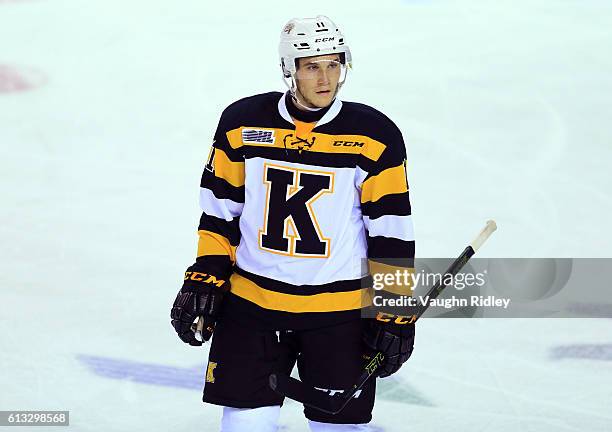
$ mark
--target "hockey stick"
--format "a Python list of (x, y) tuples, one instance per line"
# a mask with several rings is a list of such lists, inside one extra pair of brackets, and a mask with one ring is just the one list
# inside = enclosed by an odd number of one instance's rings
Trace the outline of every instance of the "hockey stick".
[[(364, 367), (361, 374), (353, 386), (341, 392), (336, 392), (329, 394), (306, 384), (290, 376), (281, 374), (271, 374), (269, 378), (269, 386), (278, 393), (318, 410), (331, 414), (337, 414), (346, 406), (355, 395), (376, 372), (385, 360), (383, 352), (377, 352)], [(446, 271), (444, 276), (429, 290), (426, 297), (428, 301), (417, 309), (416, 313), (409, 318), (411, 324), (421, 317), (430, 304), (429, 300), (437, 298), (442, 291), (448, 284), (443, 281), (452, 280), (445, 275), (456, 275), (496, 229), (496, 224), (493, 220), (489, 220), (484, 228), (474, 240), (464, 250), (461, 254), (450, 266)]]

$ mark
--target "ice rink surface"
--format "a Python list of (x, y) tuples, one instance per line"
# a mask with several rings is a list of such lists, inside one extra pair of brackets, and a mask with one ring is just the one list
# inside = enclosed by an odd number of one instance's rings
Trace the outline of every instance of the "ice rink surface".
[[(612, 177), (610, 171), (612, 148), (612, 3), (603, 0), (461, 1), (308, 1), (297, 7), (286, 2), (124, 1), (0, 0), (0, 410), (71, 410), (71, 431), (216, 431), (221, 411), (199, 401), (207, 352), (180, 344), (169, 323), (169, 310), (185, 267), (195, 259), (199, 178), (221, 110), (239, 97), (283, 88), (276, 52), (279, 30), (290, 17), (327, 14), (342, 27), (354, 56), (354, 67), (339, 97), (376, 106), (399, 124), (406, 139), (418, 257), (455, 257), (488, 218), (495, 218), (500, 228), (480, 252), (488, 257), (609, 257)], [(423, 319), (418, 328), (414, 355), (397, 376), (381, 381), (372, 425), (375, 431), (611, 431), (612, 423), (612, 321), (602, 319)], [(283, 432), (307, 431), (298, 403), (286, 403), (281, 416)]]

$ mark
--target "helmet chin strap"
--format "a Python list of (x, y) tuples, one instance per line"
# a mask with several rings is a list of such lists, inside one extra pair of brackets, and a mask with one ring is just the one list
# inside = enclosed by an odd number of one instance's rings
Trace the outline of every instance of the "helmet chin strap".
[(318, 108), (312, 108), (305, 105), (302, 102), (301, 103), (297, 94), (299, 92), (295, 91), (297, 92), (292, 92), (292, 100), (298, 105), (304, 109), (309, 111), (314, 112), (321, 110), (323, 108), (316, 107)]

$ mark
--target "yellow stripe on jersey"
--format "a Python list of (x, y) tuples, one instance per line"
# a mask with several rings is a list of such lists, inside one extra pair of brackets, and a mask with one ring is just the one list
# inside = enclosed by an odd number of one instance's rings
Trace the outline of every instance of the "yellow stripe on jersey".
[(345, 292), (324, 293), (309, 295), (294, 295), (268, 290), (258, 285), (246, 278), (238, 274), (234, 273), (230, 278), (231, 290), (232, 293), (253, 303), (265, 309), (295, 313), (318, 312), (330, 312), (360, 309), (371, 304), (371, 296), (368, 288)]
[(386, 145), (380, 142), (373, 139), (369, 139), (366, 144), (366, 149), (361, 153), (370, 160), (377, 161), (385, 149)]
[(231, 161), (223, 150), (217, 148), (215, 149), (214, 164), (214, 168), (215, 176), (224, 179), (233, 186), (240, 187), (244, 185), (245, 181), (245, 167), (244, 162), (235, 162)]
[(232, 246), (227, 238), (217, 233), (206, 230), (199, 230), (198, 232), (199, 238), (197, 255), (198, 257), (210, 255), (228, 255), (232, 262), (236, 262), (236, 246)]
[[(383, 285), (382, 290), (399, 295), (412, 296), (414, 288), (413, 285), (413, 275), (415, 271), (415, 268), (394, 266), (370, 260), (368, 260), (370, 273), (372, 276), (376, 285), (374, 287), (376, 290), (378, 283)], [(401, 276), (400, 280), (401, 284), (395, 283), (395, 275), (399, 269)], [(391, 283), (385, 283), (385, 275), (393, 275), (391, 276), (387, 276), (387, 281), (394, 281)], [(406, 274), (406, 282), (404, 279), (404, 274)]]
[[(229, 144), (233, 149), (237, 149), (243, 146), (274, 148), (285, 151), (285, 146), (288, 148), (295, 148), (294, 145), (298, 147), (305, 145), (296, 136), (313, 144), (306, 151), (322, 153), (347, 154), (360, 154), (373, 161), (377, 161), (385, 149), (386, 145), (378, 141), (363, 135), (333, 135), (314, 132), (310, 132), (312, 123), (295, 122), (297, 130), (272, 128), (244, 127), (237, 128), (227, 132), (226, 134)], [(253, 129), (265, 131), (273, 131), (274, 135), (274, 143), (260, 142), (249, 142), (243, 143), (242, 138), (242, 129)]]
[(363, 182), (362, 188), (361, 201), (362, 203), (369, 202), (374, 202), (386, 195), (403, 193), (408, 191), (406, 180), (405, 170), (403, 164), (395, 167), (389, 168)]
[(359, 154), (373, 161), (377, 161), (386, 147), (383, 143), (368, 137), (360, 135), (338, 135), (316, 134), (313, 136), (317, 137), (316, 143), (310, 150), (326, 153)]

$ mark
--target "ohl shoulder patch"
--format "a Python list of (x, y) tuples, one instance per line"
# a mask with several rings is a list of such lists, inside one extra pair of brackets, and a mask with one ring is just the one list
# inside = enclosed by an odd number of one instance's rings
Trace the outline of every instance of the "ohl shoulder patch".
[(243, 143), (253, 143), (274, 144), (275, 137), (274, 134), (274, 130), (252, 129), (242, 129), (242, 139)]

